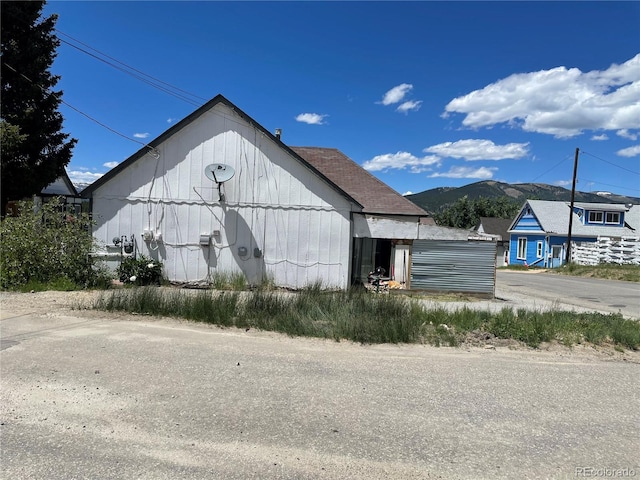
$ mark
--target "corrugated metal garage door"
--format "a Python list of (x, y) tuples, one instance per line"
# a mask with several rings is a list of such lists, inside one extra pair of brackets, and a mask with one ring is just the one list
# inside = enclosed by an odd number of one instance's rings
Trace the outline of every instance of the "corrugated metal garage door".
[(495, 267), (496, 243), (488, 241), (457, 241), (415, 240), (413, 244), (411, 271), (411, 289), (419, 289), (437, 291), (477, 293), (487, 294), (493, 296), (495, 291)]

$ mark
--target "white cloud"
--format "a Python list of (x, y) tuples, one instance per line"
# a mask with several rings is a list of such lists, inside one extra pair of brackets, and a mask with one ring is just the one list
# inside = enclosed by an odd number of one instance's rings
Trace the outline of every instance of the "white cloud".
[(116, 161), (110, 161), (112, 162), (107, 162), (103, 164), (103, 166), (111, 169), (115, 167), (120, 163)]
[(174, 122), (176, 120), (172, 118), (168, 118), (167, 120), (167, 124), (168, 122), (169, 124)]
[(565, 187), (566, 186), (572, 185), (572, 182), (568, 180), (558, 180), (554, 182), (554, 185), (559, 186)]
[(441, 177), (450, 178), (454, 178), (488, 179), (493, 178), (493, 173), (499, 169), (492, 167), (484, 167), (474, 168), (463, 166), (452, 166), (448, 172), (439, 172), (429, 175), (429, 178), (436, 178)]
[(324, 120), (328, 115), (324, 114), (310, 113), (303, 113), (296, 116), (295, 119), (296, 121), (313, 125), (324, 125)]
[(559, 137), (573, 137), (585, 130), (620, 130), (640, 128), (640, 53), (621, 65), (613, 64), (606, 70), (583, 73), (577, 68), (560, 67), (528, 73), (515, 74), (466, 95), (453, 99), (445, 107), (444, 118), (455, 112), (464, 114), (463, 125), (470, 128), (490, 127), (502, 123), (516, 125), (526, 131), (549, 134)]
[(630, 133), (628, 129), (622, 129), (618, 131), (617, 130), (616, 134), (621, 137), (629, 139), (635, 141), (638, 139), (638, 135), (631, 132)]
[(461, 158), (467, 161), (517, 159), (525, 157), (528, 153), (528, 147), (529, 143), (511, 143), (503, 145), (496, 145), (491, 140), (479, 139), (467, 139), (454, 142), (446, 142), (425, 148), (423, 152), (439, 155), (440, 157)]
[(407, 114), (410, 111), (415, 111), (419, 110), (422, 103), (423, 102), (419, 100), (417, 101), (408, 101), (404, 102), (396, 108), (396, 111)]
[(402, 194), (404, 196), (412, 195), (413, 193), (412, 191), (408, 191)]
[(146, 132), (144, 133), (134, 133), (133, 136), (134, 138), (138, 138), (143, 139), (147, 138), (151, 135), (150, 134)]
[(431, 166), (440, 164), (440, 158), (436, 155), (419, 158), (407, 152), (398, 152), (394, 154), (385, 154), (376, 156), (372, 159), (367, 161), (362, 164), (363, 168), (369, 171), (380, 171), (392, 169), (396, 169), (401, 170), (408, 169), (413, 173), (418, 173), (431, 170)]
[(609, 138), (606, 134), (602, 134), (600, 135), (593, 135), (591, 138), (591, 140), (596, 141), (604, 141), (609, 139)]
[(394, 87), (385, 93), (381, 102), (377, 102), (385, 105), (389, 105), (393, 104), (398, 103), (403, 100), (405, 96), (409, 91), (413, 89), (413, 85), (404, 83)]
[(634, 157), (640, 155), (640, 145), (636, 145), (617, 151), (617, 155), (625, 157)]
[(74, 185), (92, 183), (105, 174), (101, 173), (90, 172), (85, 169), (80, 168), (80, 169), (67, 172), (71, 181)]

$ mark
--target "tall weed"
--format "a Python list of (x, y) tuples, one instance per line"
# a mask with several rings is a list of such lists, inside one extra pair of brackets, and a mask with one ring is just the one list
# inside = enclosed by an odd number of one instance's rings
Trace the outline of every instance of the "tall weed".
[(150, 287), (142, 287), (103, 293), (93, 307), (102, 310), (118, 310), (155, 315), (172, 316), (229, 327), (250, 328), (279, 332), (294, 336), (307, 336), (347, 340), (362, 343), (402, 343), (425, 342), (437, 345), (457, 345), (468, 332), (479, 330), (504, 339), (514, 339), (536, 348), (543, 342), (557, 341), (567, 345), (585, 342), (599, 344), (610, 342), (622, 347), (637, 350), (640, 346), (640, 323), (625, 319), (620, 315), (584, 314), (559, 311), (542, 312), (504, 308), (500, 312), (476, 311), (466, 308), (450, 312), (441, 307), (429, 308), (419, 302), (403, 296), (370, 294), (365, 291), (330, 292), (315, 288), (306, 289), (298, 293), (258, 290), (250, 292), (230, 292), (200, 291), (196, 293)]

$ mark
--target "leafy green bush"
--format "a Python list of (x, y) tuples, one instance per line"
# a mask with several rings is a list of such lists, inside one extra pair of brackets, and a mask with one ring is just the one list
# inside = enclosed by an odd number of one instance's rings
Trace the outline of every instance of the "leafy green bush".
[(118, 279), (126, 284), (132, 284), (141, 286), (146, 285), (160, 285), (162, 282), (162, 263), (142, 255), (137, 258), (132, 257), (128, 257), (123, 260), (117, 270)]
[(0, 258), (0, 286), (4, 289), (17, 289), (29, 284), (35, 284), (55, 286), (56, 284), (65, 285), (65, 289), (69, 289), (69, 282), (80, 288), (92, 287), (104, 283), (105, 271), (93, 263), (90, 254), (94, 246), (94, 240), (91, 233), (91, 221), (88, 215), (65, 212), (64, 204), (55, 199), (40, 206), (33, 201), (19, 202), (18, 216), (2, 218), (0, 229), (0, 235), (2, 247)]

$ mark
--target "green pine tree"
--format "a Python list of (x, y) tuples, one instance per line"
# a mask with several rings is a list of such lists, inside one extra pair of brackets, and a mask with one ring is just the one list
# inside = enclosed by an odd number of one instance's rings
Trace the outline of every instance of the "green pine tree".
[(57, 16), (41, 17), (45, 1), (2, 1), (0, 5), (1, 31), (1, 91), (2, 99), (0, 111), (1, 169), (1, 201), (3, 214), (8, 200), (18, 200), (38, 193), (62, 174), (71, 157), (76, 140), (62, 132), (63, 118), (58, 110), (63, 92), (53, 90), (60, 77), (51, 74), (50, 69), (56, 55), (56, 50), (60, 42), (54, 34), (54, 28)]
[(493, 198), (481, 197), (475, 200), (469, 200), (467, 196), (464, 196), (435, 214), (434, 219), (438, 225), (467, 229), (477, 226), (480, 217), (513, 218), (518, 212), (520, 205), (514, 201), (505, 197), (499, 197)]

